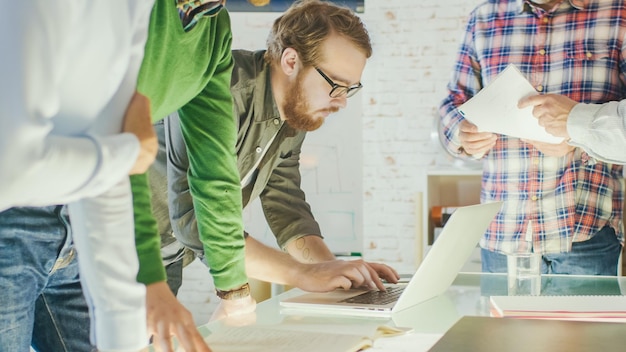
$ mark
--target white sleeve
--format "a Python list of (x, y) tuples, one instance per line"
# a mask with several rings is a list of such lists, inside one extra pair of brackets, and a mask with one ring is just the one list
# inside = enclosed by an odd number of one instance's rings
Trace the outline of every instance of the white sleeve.
[[(138, 69), (143, 52), (143, 45), (137, 46), (142, 55), (135, 58), (136, 62), (130, 64), (126, 73), (128, 79), (123, 81), (118, 93), (101, 113), (109, 113), (116, 109), (121, 116), (112, 116), (118, 122), (116, 135), (107, 135), (86, 129), (83, 134), (64, 135), (55, 130), (57, 115), (61, 109), (84, 98), (79, 96), (69, 104), (62, 99), (63, 81), (68, 69), (80, 70), (70, 63), (72, 59), (61, 50), (72, 32), (67, 22), (75, 7), (85, 6), (104, 7), (106, 2), (90, 4), (38, 1), (13, 3), (10, 10), (0, 12), (0, 43), (2, 54), (0, 61), (0, 144), (0, 210), (13, 206), (37, 206), (66, 203), (87, 196), (94, 196), (109, 188), (125, 176), (135, 162), (139, 149), (138, 141), (132, 134), (119, 134), (119, 124), (131, 96), (127, 90), (135, 88)], [(113, 73), (107, 72), (95, 76), (94, 80)], [(145, 44), (145, 28), (141, 35)]]
[(85, 198), (69, 204), (68, 206), (77, 253), (81, 280), (84, 292), (91, 311), (91, 340), (100, 350), (115, 351), (138, 350), (145, 347), (149, 341), (146, 322), (145, 295), (145, 286), (136, 280), (139, 264), (134, 238), (133, 205), (129, 179), (127, 178), (111, 189), (94, 198)]
[[(145, 294), (145, 286), (135, 280), (140, 266), (135, 245), (132, 194), (127, 169), (123, 170), (122, 180), (117, 182), (112, 188), (107, 185), (107, 177), (114, 173), (119, 163), (113, 162), (115, 155), (108, 155), (105, 151), (101, 156), (101, 171), (89, 179), (88, 185), (93, 189), (106, 188), (107, 190), (95, 197), (87, 197), (68, 205), (78, 255), (81, 278), (92, 312), (92, 340), (101, 351), (134, 351), (145, 347), (149, 340), (146, 321)], [(130, 13), (135, 14), (133, 44), (130, 63), (124, 79), (111, 104), (105, 108), (93, 128), (94, 133), (115, 135), (119, 130), (119, 123), (106, 116), (115, 116), (119, 110), (118, 101), (126, 101), (135, 92), (136, 80), (143, 56), (143, 51), (146, 39), (152, 0), (128, 2)], [(114, 149), (114, 143), (102, 149), (117, 153), (124, 151)]]
[[(148, 342), (145, 305), (145, 286), (135, 281), (139, 265), (134, 239), (133, 205), (128, 173), (136, 159), (139, 148), (137, 139), (133, 135), (120, 133), (125, 110), (134, 92), (146, 40), (152, 0), (73, 2), (45, 1), (16, 2), (8, 11), (0, 11), (0, 42), (2, 53), (0, 65), (0, 180), (0, 209), (18, 205), (68, 204), (73, 233), (79, 259), (80, 275), (92, 315), (92, 340), (100, 350), (131, 351), (145, 347)], [(74, 37), (67, 23), (85, 25), (90, 28), (78, 39), (87, 40), (84, 55), (91, 55), (99, 64), (82, 61), (68, 64), (73, 58), (61, 49)], [(125, 51), (96, 50), (101, 43), (96, 28), (88, 22), (96, 20), (101, 24), (109, 24), (104, 30), (110, 48), (123, 47)], [(112, 55), (122, 60), (118, 66), (107, 65)], [(89, 88), (98, 88), (107, 95), (92, 92)], [(99, 72), (109, 66), (120, 70)], [(80, 130), (67, 121), (83, 124)], [(89, 75), (89, 79), (81, 80), (78, 74)], [(73, 120), (59, 111), (75, 115)], [(68, 77), (75, 78), (70, 86)], [(81, 133), (63, 133), (76, 130)], [(132, 34), (132, 43), (127, 39)]]
[(567, 123), (567, 129), (571, 139), (569, 143), (574, 146), (580, 147), (588, 153), (592, 157), (606, 162), (622, 164), (626, 163), (626, 99), (619, 102), (611, 102), (603, 104), (577, 104), (570, 113)]

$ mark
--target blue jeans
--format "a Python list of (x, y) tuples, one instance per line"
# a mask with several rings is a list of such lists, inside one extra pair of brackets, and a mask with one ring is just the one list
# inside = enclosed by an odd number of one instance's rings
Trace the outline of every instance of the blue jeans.
[[(595, 275), (605, 275), (612, 276), (617, 275), (617, 266), (622, 247), (615, 234), (615, 231), (611, 227), (605, 226), (590, 239), (586, 241), (578, 242), (573, 242), (571, 252), (546, 254), (542, 255), (542, 266), (541, 270), (543, 274)], [(482, 272), (507, 272), (507, 260), (506, 255), (481, 249)]]
[(90, 343), (90, 323), (88, 307), (83, 295), (79, 278), (78, 263), (73, 248), (67, 213), (64, 206), (52, 206), (35, 208), (13, 208), (0, 213), (0, 351), (29, 352), (31, 346), (38, 351), (91, 351), (95, 348)]

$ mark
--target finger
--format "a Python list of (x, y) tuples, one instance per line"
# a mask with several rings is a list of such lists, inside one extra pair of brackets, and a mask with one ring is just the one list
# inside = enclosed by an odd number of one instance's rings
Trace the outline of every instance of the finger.
[[(379, 278), (375, 271), (368, 266), (365, 262), (361, 263), (357, 268), (357, 269), (361, 274), (364, 280), (363, 284), (369, 289), (372, 290), (376, 289), (377, 287), (376, 281), (380, 282)], [(374, 280), (373, 273), (376, 277), (376, 280)]]
[(459, 135), (459, 140), (462, 142), (476, 142), (494, 140), (496, 139), (496, 135), (494, 133), (488, 132), (479, 132), (471, 133), (461, 132)]
[(392, 268), (386, 265), (375, 264), (371, 264), (372, 266), (376, 271), (379, 276), (380, 277), (389, 282), (393, 283), (397, 283), (400, 277), (398, 273)]
[(339, 288), (343, 288), (344, 290), (348, 290), (352, 287), (353, 283), (348, 276), (334, 276), (330, 281), (331, 285), (331, 289)]
[(371, 280), (368, 273), (366, 269), (364, 269), (364, 265), (362, 260), (354, 261), (347, 261), (343, 262), (343, 268), (341, 271), (341, 276), (347, 278), (351, 282), (350, 286), (355, 288), (360, 287), (368, 286), (368, 280), (372, 281)]
[(537, 141), (533, 140), (525, 139), (520, 139), (524, 142), (530, 144), (534, 146), (540, 146), (545, 144), (542, 142)]
[(497, 139), (491, 139), (487, 140), (484, 140), (472, 142), (462, 143), (463, 146), (466, 151), (467, 152), (472, 155), (486, 152), (494, 147), (496, 143)]
[(157, 341), (154, 344), (158, 352), (173, 352), (172, 340), (170, 335), (168, 334), (170, 333), (159, 333), (154, 335), (153, 334), (153, 339)]
[(386, 288), (383, 284), (383, 283), (378, 274), (371, 266), (368, 266), (368, 270), (370, 271), (370, 274), (377, 289), (384, 292), (385, 290), (386, 292)]
[(363, 261), (363, 265), (367, 271), (369, 276), (373, 279), (372, 280), (368, 285), (370, 289), (377, 289), (381, 291), (387, 291), (387, 289), (378, 275), (378, 271), (374, 268), (374, 266), (369, 263)]
[(195, 326), (187, 326), (179, 325), (177, 332), (177, 337), (179, 341), (179, 344), (183, 347), (185, 351), (210, 352), (211, 350), (202, 337)]
[(476, 125), (472, 123), (467, 120), (462, 120), (459, 126), (459, 130), (462, 132), (474, 133), (478, 132), (478, 129)]
[(548, 119), (544, 117), (540, 116), (535, 116), (538, 120), (538, 124), (542, 127), (546, 127), (546, 126), (548, 123)]
[(550, 120), (553, 118), (553, 114), (551, 109), (549, 105), (545, 104), (541, 104), (534, 107), (532, 113), (533, 111), (533, 116), (541, 120)]
[(358, 268), (353, 267), (349, 270), (344, 272), (344, 276), (350, 280), (351, 282), (351, 287), (359, 287), (366, 286), (367, 282), (367, 280), (362, 273)]
[(534, 95), (526, 97), (525, 97), (521, 99), (518, 103), (518, 108), (522, 109), (529, 106), (534, 106), (542, 104), (545, 99), (545, 96), (539, 95)]
[(180, 323), (175, 326), (174, 334), (178, 340), (179, 345), (183, 347), (185, 351), (196, 351), (195, 346), (196, 342), (194, 341), (194, 337), (192, 333), (189, 328), (182, 323)]
[(386, 267), (387, 269), (392, 271), (392, 272), (395, 276), (396, 280), (399, 280), (400, 278), (400, 274), (393, 268), (386, 265), (384, 265), (385, 269)]
[(562, 137), (564, 136), (560, 134), (561, 129), (557, 126), (551, 124), (549, 125), (543, 126), (547, 132), (555, 136)]

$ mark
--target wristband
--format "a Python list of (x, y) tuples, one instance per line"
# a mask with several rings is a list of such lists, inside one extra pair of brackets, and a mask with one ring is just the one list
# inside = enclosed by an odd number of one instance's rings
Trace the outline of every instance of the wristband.
[(216, 290), (216, 292), (217, 296), (221, 299), (228, 300), (232, 300), (244, 298), (250, 295), (250, 287), (248, 283), (247, 283), (242, 286), (236, 289), (225, 291), (220, 290)]

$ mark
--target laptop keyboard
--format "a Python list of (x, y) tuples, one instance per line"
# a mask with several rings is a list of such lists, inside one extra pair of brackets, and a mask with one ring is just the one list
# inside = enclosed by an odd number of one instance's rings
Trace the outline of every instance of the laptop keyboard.
[(351, 297), (339, 302), (348, 303), (371, 304), (379, 304), (384, 305), (396, 301), (406, 286), (394, 286), (386, 288), (388, 289), (385, 292), (381, 291), (369, 291), (353, 297)]

